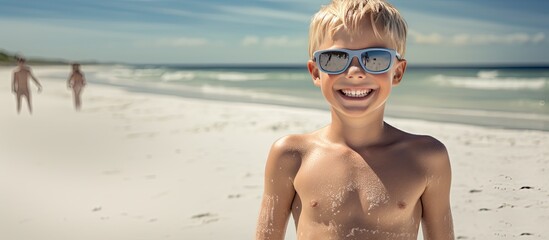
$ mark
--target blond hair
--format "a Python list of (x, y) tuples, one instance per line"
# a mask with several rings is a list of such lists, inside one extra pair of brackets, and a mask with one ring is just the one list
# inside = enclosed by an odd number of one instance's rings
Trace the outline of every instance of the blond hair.
[(349, 33), (352, 37), (361, 33), (363, 24), (365, 20), (369, 20), (376, 36), (382, 38), (387, 36), (390, 43), (401, 56), (404, 57), (405, 51), (407, 28), (407, 24), (396, 8), (383, 0), (333, 0), (330, 4), (321, 8), (313, 17), (311, 21), (309, 33), (309, 56), (312, 57), (314, 51), (318, 50), (319, 46), (324, 42), (326, 37), (333, 37), (336, 32), (343, 29)]

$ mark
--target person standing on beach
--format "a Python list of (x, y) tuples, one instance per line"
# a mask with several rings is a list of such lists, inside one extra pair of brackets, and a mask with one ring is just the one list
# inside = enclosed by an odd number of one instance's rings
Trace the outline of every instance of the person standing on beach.
[(39, 94), (42, 90), (42, 87), (38, 80), (32, 73), (31, 68), (26, 65), (26, 60), (20, 56), (17, 60), (18, 65), (13, 72), (12, 91), (16, 96), (17, 106), (17, 112), (20, 113), (21, 105), (21, 98), (25, 97), (27, 101), (29, 111), (32, 115), (32, 109), (31, 92), (28, 85), (28, 81), (29, 77), (34, 81), (38, 88)]
[(73, 90), (74, 104), (76, 110), (79, 111), (81, 108), (81, 94), (83, 89), (86, 84), (86, 81), (83, 72), (81, 72), (80, 68), (80, 64), (76, 63), (75, 63), (73, 64), (72, 65), (72, 72), (69, 77), (67, 81), (67, 86), (68, 88)]
[(424, 240), (454, 239), (453, 225), (450, 200), (451, 171), (449, 157), (445, 146), (433, 137), (408, 133), (394, 127), (384, 121), (384, 109), (392, 87), (400, 84), (408, 63), (404, 58), (407, 27), (405, 21), (395, 7), (383, 0), (334, 0), (328, 5), (323, 7), (312, 19), (309, 35), (309, 59), (307, 66), (315, 86), (319, 87), (331, 110), (331, 123), (324, 127), (311, 133), (290, 135), (277, 140), (272, 146), (265, 166), (264, 189), (256, 232), (256, 239), (284, 239), (290, 213), (295, 221), (297, 238), (301, 240), (336, 239), (417, 239), (420, 223), (423, 227)]

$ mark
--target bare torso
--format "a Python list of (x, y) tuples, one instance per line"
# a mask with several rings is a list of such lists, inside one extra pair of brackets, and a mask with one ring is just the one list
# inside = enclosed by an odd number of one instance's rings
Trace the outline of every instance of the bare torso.
[(31, 73), (30, 72), (28, 68), (23, 68), (19, 67), (14, 71), (15, 89), (17, 94), (19, 94), (28, 95), (30, 91), (29, 90), (29, 78)]
[(308, 143), (300, 149), (301, 163), (294, 179), (294, 185), (296, 193), (292, 206), (292, 213), (295, 220), (297, 235), (300, 240), (329, 239), (416, 239), (421, 218), (422, 206), (420, 199), (426, 185), (425, 171), (414, 152), (414, 148), (426, 138), (403, 133), (399, 136), (401, 140), (388, 143), (382, 146), (356, 151), (344, 145), (319, 141), (318, 132), (310, 135), (300, 135), (301, 141)]
[(85, 85), (85, 81), (82, 73), (80, 72), (73, 72), (70, 78), (70, 82), (72, 87), (75, 91), (78, 90), (80, 90)]

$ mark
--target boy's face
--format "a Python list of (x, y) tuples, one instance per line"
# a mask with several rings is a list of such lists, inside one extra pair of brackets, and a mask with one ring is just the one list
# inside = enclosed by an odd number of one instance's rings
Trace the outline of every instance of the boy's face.
[[(397, 85), (401, 80), (406, 68), (406, 61), (393, 58), (394, 64), (387, 72), (379, 74), (374, 74), (366, 72), (360, 64), (358, 59), (355, 56), (347, 69), (343, 72), (339, 74), (329, 74), (319, 70), (316, 62), (309, 60), (308, 67), (310, 73), (316, 86), (320, 87), (324, 96), (334, 110), (349, 116), (364, 116), (384, 106), (393, 85)], [(316, 50), (335, 49), (346, 49), (355, 50), (369, 48), (385, 48), (394, 49), (394, 46), (389, 46), (389, 42), (377, 37), (376, 37), (370, 24), (366, 21), (363, 33), (351, 37), (346, 31), (341, 30), (336, 33), (333, 38), (327, 37), (325, 42)]]

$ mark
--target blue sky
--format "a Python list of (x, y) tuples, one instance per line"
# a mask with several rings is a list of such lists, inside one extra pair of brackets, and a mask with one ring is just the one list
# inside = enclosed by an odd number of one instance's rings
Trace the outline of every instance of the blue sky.
[[(307, 43), (309, 19), (327, 0), (167, 0), (0, 0), (0, 48), (30, 57), (43, 57), (60, 58), (72, 61), (90, 60), (141, 63), (205, 64), (210, 63), (232, 64), (249, 63), (301, 64), (307, 61)], [(407, 58), (410, 64), (506, 64), (521, 63), (549, 64), (549, 0), (394, 0), (390, 2), (401, 11), (409, 25)]]

